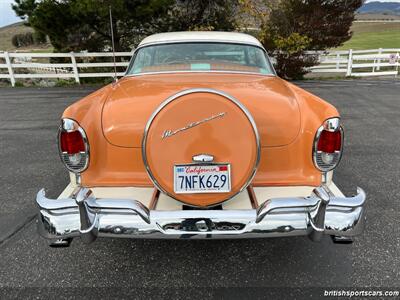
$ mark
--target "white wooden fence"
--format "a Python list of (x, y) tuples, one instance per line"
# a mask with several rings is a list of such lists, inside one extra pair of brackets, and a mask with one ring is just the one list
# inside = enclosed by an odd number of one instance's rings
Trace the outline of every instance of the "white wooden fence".
[[(400, 48), (385, 49), (379, 48), (381, 49), (361, 50), (351, 50), (342, 51), (322, 52), (318, 53), (319, 65), (310, 68), (312, 73), (341, 73), (347, 76), (363, 77), (364, 76), (391, 76), (389, 75), (397, 76), (398, 74), (400, 63)], [(310, 52), (310, 54), (315, 54), (315, 52)]]
[[(78, 83), (80, 83), (80, 78), (101, 77), (114, 77), (114, 64), (112, 61), (113, 54), (109, 52), (97, 53), (79, 52), (81, 53), (16, 53), (0, 52), (0, 79), (9, 79), (12, 85), (15, 86), (16, 79), (43, 78), (61, 78), (65, 79), (73, 78)], [(115, 55), (123, 60), (116, 62), (116, 66), (126, 68), (132, 55), (132, 52), (116, 52)], [(60, 58), (66, 61), (62, 63), (51, 62), (51, 58)], [(94, 72), (92, 71), (99, 68), (107, 68), (107, 72)], [(98, 61), (99, 58), (109, 58), (108, 61)], [(125, 72), (119, 72), (116, 76), (123, 76)]]
[[(60, 78), (67, 79), (71, 78), (80, 84), (80, 78), (101, 77), (114, 77), (114, 65), (111, 52), (95, 53), (82, 52), (78, 53), (16, 53), (0, 52), (0, 79), (9, 79), (13, 87), (17, 79), (44, 78)], [(390, 75), (397, 76), (399, 70), (400, 60), (400, 48), (395, 49), (374, 49), (370, 50), (319, 52), (318, 55), (319, 65), (310, 68), (312, 73), (340, 73), (346, 76), (375, 76)], [(116, 65), (121, 70), (127, 67), (132, 54), (131, 52), (116, 52), (115, 55), (120, 58)], [(59, 58), (65, 61), (61, 63), (50, 61), (55, 58)], [(123, 76), (124, 72), (118, 72), (117, 76)], [(315, 54), (315, 52), (310, 52), (310, 54)]]

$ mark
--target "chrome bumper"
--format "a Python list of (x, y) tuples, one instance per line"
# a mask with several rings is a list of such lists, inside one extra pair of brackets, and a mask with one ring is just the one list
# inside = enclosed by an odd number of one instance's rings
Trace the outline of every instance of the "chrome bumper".
[(267, 200), (256, 209), (240, 210), (190, 210), (164, 211), (150, 210), (139, 201), (123, 199), (96, 199), (88, 188), (80, 188), (68, 199), (47, 199), (43, 189), (37, 193), (36, 201), (40, 211), (39, 216), (39, 233), (44, 237), (50, 239), (66, 239), (80, 236), (85, 242), (92, 242), (98, 237), (145, 238), (244, 238), (298, 236), (308, 235), (312, 240), (319, 241), (324, 234), (333, 236), (350, 237), (360, 234), (364, 226), (364, 206), (366, 198), (366, 194), (361, 188), (357, 188), (357, 195), (350, 197), (335, 197), (326, 187), (316, 187), (310, 197), (300, 198), (275, 198)]

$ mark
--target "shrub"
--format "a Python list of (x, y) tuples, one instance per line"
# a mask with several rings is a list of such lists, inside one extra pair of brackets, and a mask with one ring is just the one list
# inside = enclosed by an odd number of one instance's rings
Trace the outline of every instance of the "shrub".
[(19, 48), (20, 47), (29, 46), (35, 43), (34, 42), (34, 41), (32, 32), (26, 32), (28, 33), (23, 33), (14, 35), (12, 38), (12, 43), (14, 46)]
[(18, 48), (20, 47), (24, 47), (33, 45), (37, 45), (42, 44), (46, 42), (46, 36), (43, 34), (35, 32), (26, 32), (28, 33), (24, 33), (16, 34), (13, 36), (11, 41), (14, 46)]
[(274, 55), (277, 61), (275, 68), (279, 76), (289, 79), (302, 79), (304, 75), (308, 72), (308, 68), (314, 65), (317, 61), (317, 57), (314, 55), (308, 55), (304, 52), (309, 46), (312, 40), (306, 36), (303, 36), (297, 33), (293, 33), (287, 37), (277, 36), (274, 41), (277, 50), (275, 51)]

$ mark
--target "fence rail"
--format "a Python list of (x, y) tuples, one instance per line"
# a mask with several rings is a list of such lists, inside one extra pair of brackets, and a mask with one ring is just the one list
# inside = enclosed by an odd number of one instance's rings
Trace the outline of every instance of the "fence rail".
[[(109, 77), (114, 77), (112, 57), (114, 55), (110, 52), (90, 53), (86, 52), (74, 53), (18, 53), (0, 52), (0, 79), (8, 79), (14, 87), (17, 79), (44, 78), (52, 78), (73, 79), (80, 84), (80, 78)], [(308, 54), (317, 55), (319, 64), (310, 68), (311, 73), (341, 73), (347, 76), (375, 76), (392, 75), (397, 76), (400, 64), (400, 48), (384, 49), (379, 49), (338, 51), (326, 52), (308, 52)], [(123, 76), (122, 68), (126, 68), (132, 55), (132, 52), (116, 52), (115, 54), (118, 58), (116, 65), (119, 69), (118, 76)]]
[[(41, 78), (52, 78), (73, 79), (80, 84), (80, 78), (109, 77), (114, 77), (114, 64), (111, 59), (114, 53), (108, 52), (92, 53), (84, 52), (76, 53), (72, 52), (68, 53), (16, 53), (0, 52), (0, 79), (9, 79), (13, 87), (18, 79)], [(116, 62), (116, 66), (126, 68), (132, 55), (132, 52), (116, 52), (115, 55), (123, 61)], [(123, 76), (125, 72), (118, 72), (116, 76)], [(108, 57), (110, 61), (97, 61), (107, 59)], [(97, 70), (98, 68), (102, 68), (101, 71)]]
[(400, 48), (393, 48), (385, 49), (379, 48), (381, 49), (357, 50), (336, 51), (328, 52), (309, 52), (309, 54), (317, 54), (319, 65), (310, 68), (311, 72), (316, 73), (341, 73), (347, 76), (363, 77), (366, 76), (386, 76), (390, 75), (397, 76), (398, 74), (400, 63)]

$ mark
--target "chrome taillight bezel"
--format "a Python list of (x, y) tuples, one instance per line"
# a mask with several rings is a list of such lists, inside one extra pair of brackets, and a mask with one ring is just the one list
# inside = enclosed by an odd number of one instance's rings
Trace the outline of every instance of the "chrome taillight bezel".
[[(315, 167), (319, 170), (323, 172), (327, 172), (331, 171), (337, 167), (340, 162), (343, 153), (344, 139), (344, 131), (341, 125), (340, 118), (336, 117), (334, 118), (330, 118), (324, 121), (322, 125), (318, 129), (315, 135), (313, 145), (312, 156)], [(341, 135), (341, 144), (340, 151), (334, 151), (335, 156), (333, 161), (335, 162), (330, 165), (321, 163), (322, 159), (322, 151), (318, 151), (318, 144), (321, 134), (323, 130), (327, 131), (332, 132), (340, 131)]]
[[(90, 149), (88, 139), (86, 133), (83, 128), (79, 124), (79, 123), (72, 119), (67, 118), (63, 118), (59, 127), (57, 137), (57, 141), (59, 153), (60, 158), (65, 167), (71, 172), (76, 173), (80, 173), (86, 170), (89, 164), (90, 156)], [(82, 157), (83, 162), (77, 165), (72, 165), (69, 161), (68, 153), (62, 151), (61, 146), (61, 142), (60, 140), (62, 132), (73, 132), (77, 131), (81, 134), (84, 144), (85, 151), (79, 153)]]

